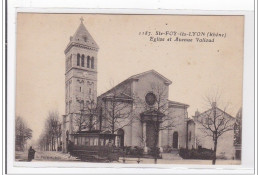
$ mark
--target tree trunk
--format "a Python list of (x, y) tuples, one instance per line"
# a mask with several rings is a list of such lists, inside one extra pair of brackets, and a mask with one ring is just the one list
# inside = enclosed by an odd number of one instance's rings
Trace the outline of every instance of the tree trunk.
[(51, 151), (54, 151), (54, 139), (52, 137), (51, 146)]
[(154, 163), (157, 164), (158, 154), (158, 144), (159, 130), (157, 129), (156, 128), (155, 135), (154, 150)]
[(102, 128), (102, 107), (100, 110), (99, 123), (99, 129), (101, 132)]
[(57, 141), (56, 148), (57, 146), (56, 151), (58, 151), (59, 145), (59, 136), (57, 136), (56, 140), (57, 138)]
[(214, 142), (214, 153), (212, 163), (214, 166), (216, 163), (216, 158), (217, 144), (217, 138)]
[(155, 157), (154, 160), (154, 164), (157, 164), (157, 157)]
[[(113, 118), (112, 122), (113, 120), (112, 125), (112, 131), (111, 131), (113, 135), (115, 131), (115, 123), (114, 110), (113, 112)], [(113, 140), (113, 144), (115, 144), (115, 137), (113, 137), (112, 142)]]
[(93, 128), (93, 124), (92, 126), (93, 122), (93, 117), (91, 113), (89, 120), (89, 130), (90, 132)]

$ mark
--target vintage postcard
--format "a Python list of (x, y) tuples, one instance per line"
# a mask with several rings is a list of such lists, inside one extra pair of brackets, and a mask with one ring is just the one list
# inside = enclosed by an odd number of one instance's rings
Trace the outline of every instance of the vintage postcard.
[(229, 16), (199, 15), (138, 15), (108, 14), (64, 14), (26, 13), (18, 12), (17, 16), (16, 61), (16, 105), (15, 128), (15, 162), (65, 162), (82, 163), (139, 164), (189, 164), (212, 165), (241, 165), (242, 124), (243, 67), (244, 29), (244, 16), (235, 15)]

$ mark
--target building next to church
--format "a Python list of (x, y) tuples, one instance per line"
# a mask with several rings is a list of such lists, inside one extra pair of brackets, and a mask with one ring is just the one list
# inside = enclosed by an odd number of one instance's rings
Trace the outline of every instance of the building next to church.
[(195, 124), (195, 137), (196, 148), (200, 147), (214, 150), (214, 143), (215, 137), (218, 137), (217, 142), (217, 158), (223, 158), (232, 159), (236, 158), (235, 154), (234, 135), (234, 125), (236, 121), (236, 119), (221, 109), (217, 106), (216, 102), (212, 102), (212, 107), (206, 111), (205, 111), (201, 113), (197, 111), (195, 112), (195, 116), (193, 116), (193, 117)]
[[(189, 118), (187, 110), (190, 105), (170, 100), (169, 97), (169, 87), (173, 82), (154, 70), (150, 70), (130, 77), (104, 93), (97, 97), (97, 63), (99, 47), (84, 25), (82, 20), (74, 35), (70, 39), (69, 43), (64, 51), (66, 58), (65, 83), (66, 92), (65, 97), (66, 112), (63, 118), (62, 146), (63, 152), (67, 152), (68, 142), (69, 140), (78, 145), (106, 145), (112, 137), (115, 141), (114, 145), (119, 147), (128, 146), (136, 146), (143, 147), (146, 153), (157, 141), (157, 145), (162, 152), (164, 147), (170, 147), (175, 149), (184, 148), (192, 149), (197, 148), (196, 139), (196, 124), (193, 119)], [(83, 120), (84, 116), (92, 116), (86, 113), (91, 104), (96, 104), (95, 108), (93, 117), (91, 119)], [(155, 121), (159, 121), (158, 132), (156, 132)], [(88, 137), (82, 137), (83, 132)], [(233, 144), (233, 137), (231, 141)]]

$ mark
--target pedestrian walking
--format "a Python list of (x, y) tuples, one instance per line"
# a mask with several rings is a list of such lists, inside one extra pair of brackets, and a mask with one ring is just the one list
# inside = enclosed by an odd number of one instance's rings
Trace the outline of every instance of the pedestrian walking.
[(35, 153), (36, 152), (32, 147), (31, 145), (28, 151), (28, 160), (29, 162), (33, 160), (31, 159), (34, 159)]

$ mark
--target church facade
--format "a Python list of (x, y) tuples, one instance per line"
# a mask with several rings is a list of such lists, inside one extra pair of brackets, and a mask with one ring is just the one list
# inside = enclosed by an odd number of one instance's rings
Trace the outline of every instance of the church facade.
[[(119, 147), (128, 146), (135, 146), (142, 147), (146, 153), (153, 147), (159, 147), (162, 152), (167, 146), (174, 149), (185, 148), (190, 149), (197, 148), (196, 139), (196, 125), (193, 119), (189, 118), (187, 110), (190, 105), (170, 100), (169, 97), (169, 87), (173, 82), (154, 70), (150, 70), (130, 77), (99, 96), (97, 96), (97, 58), (99, 47), (84, 25), (82, 20), (77, 30), (74, 35), (70, 37), (69, 43), (64, 51), (66, 59), (65, 82), (65, 102), (66, 108), (62, 123), (62, 151), (66, 153), (69, 140), (78, 145), (104, 145), (111, 141), (104, 138), (98, 140), (93, 137), (83, 138), (75, 137), (76, 134), (82, 132), (91, 134), (96, 133), (100, 135), (114, 135), (114, 145)], [(230, 138), (232, 143), (233, 138)]]
[[(105, 121), (112, 117), (111, 112), (120, 113), (122, 114), (115, 117), (120, 121), (114, 122), (115, 126), (114, 130), (124, 134), (124, 143), (116, 139), (116, 145), (121, 146), (135, 146), (144, 147), (145, 151), (154, 146), (155, 143), (162, 151), (164, 147), (181, 148), (190, 148), (195, 145), (192, 142), (195, 141), (188, 138), (188, 129), (190, 126), (189, 120), (187, 113), (187, 109), (189, 105), (169, 100), (168, 98), (169, 90), (169, 86), (172, 82), (154, 70), (150, 70), (130, 77), (108, 91), (99, 96), (98, 100), (102, 105), (104, 122), (102, 128), (111, 129), (111, 121)], [(156, 124), (160, 125), (156, 128)], [(159, 119), (157, 119), (159, 115)]]

